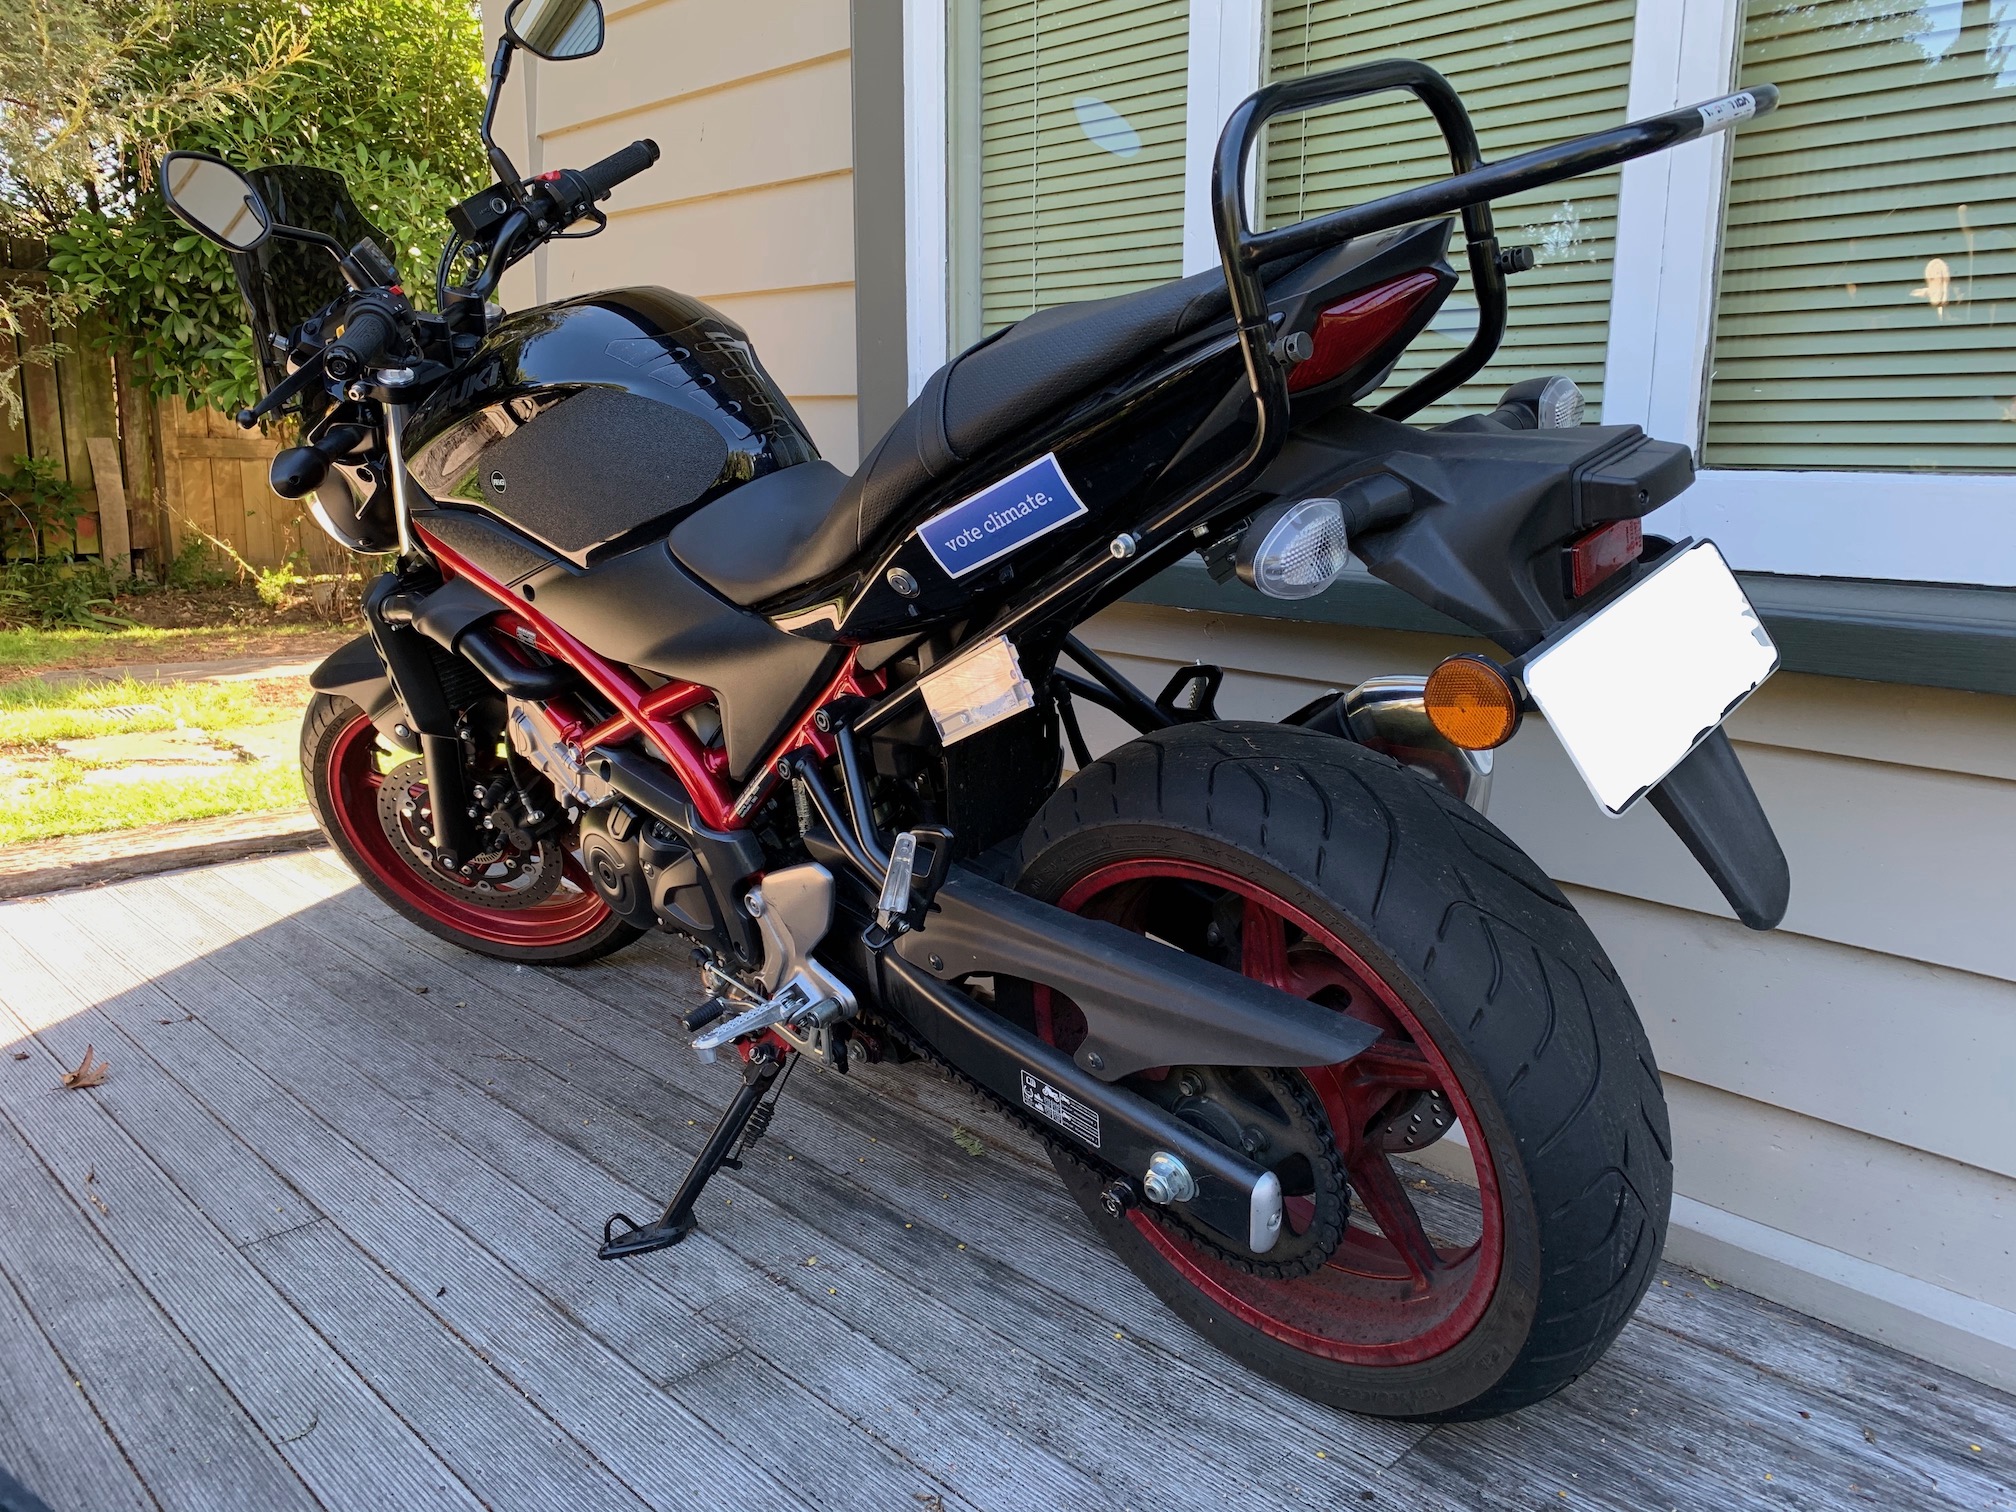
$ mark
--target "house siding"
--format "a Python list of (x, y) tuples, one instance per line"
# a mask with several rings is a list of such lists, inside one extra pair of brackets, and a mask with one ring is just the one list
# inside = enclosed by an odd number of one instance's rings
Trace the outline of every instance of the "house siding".
[[(643, 136), (657, 141), (663, 155), (652, 169), (618, 188), (605, 206), (611, 225), (600, 237), (546, 246), (504, 280), (504, 303), (517, 307), (625, 285), (663, 285), (703, 299), (743, 326), (828, 460), (850, 469), (860, 456), (856, 422), (850, 14), (845, 0), (774, 0), (756, 7), (729, 0), (646, 0), (643, 4), (609, 5), (605, 47), (589, 62), (549, 63), (519, 54), (499, 112), (498, 137), (525, 174), (585, 165)], [(486, 28), (493, 39), (502, 23), (503, 0), (484, 0)]]

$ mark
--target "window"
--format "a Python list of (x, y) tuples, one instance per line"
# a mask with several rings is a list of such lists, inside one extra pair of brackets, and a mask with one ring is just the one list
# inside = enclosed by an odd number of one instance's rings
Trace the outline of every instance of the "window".
[(952, 120), (954, 252), (953, 339), (957, 347), (1049, 305), (1128, 292), (1178, 277), (1181, 272), (1188, 25), (1188, 0), (962, 0), (952, 16)]
[[(1277, 79), (1399, 56), (1425, 61), (1448, 76), (1471, 110), (1485, 159), (1502, 158), (1624, 121), (1637, 0), (1489, 0), (1463, 5), (1440, 0), (1274, 0), (1268, 38), (1268, 77)], [(1583, 386), (1593, 414), (1601, 403), (1619, 175), (1614, 170), (1500, 202), (1493, 208), (1502, 245), (1532, 245), (1538, 267), (1510, 279), (1510, 317), (1505, 342), (1484, 373), (1421, 418), (1489, 407), (1505, 386), (1525, 377), (1564, 372)], [(1266, 223), (1278, 226), (1447, 176), (1449, 161), (1431, 117), (1411, 96), (1395, 94), (1277, 124), (1270, 132), (1264, 171)], [(1466, 279), (1388, 383), (1392, 392), (1459, 351), (1475, 331), (1476, 311)], [(1451, 260), (1465, 270), (1459, 225)]]
[(1780, 111), (1735, 137), (1704, 453), (1709, 465), (1727, 468), (1920, 470), (1976, 473), (2016, 469), (2016, 0), (1751, 0), (1742, 40), (1742, 79), (1781, 86)]

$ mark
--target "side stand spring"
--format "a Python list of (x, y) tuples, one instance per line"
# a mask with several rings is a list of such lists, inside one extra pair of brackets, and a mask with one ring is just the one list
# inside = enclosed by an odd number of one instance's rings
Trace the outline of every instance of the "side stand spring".
[(756, 1105), (731, 1156), (723, 1157), (721, 1166), (740, 1171), (742, 1158), (750, 1148), (759, 1142), (767, 1133), (786, 1084), (796, 1063), (796, 1056), (785, 1062), (783, 1071), (776, 1079), (767, 1098)]

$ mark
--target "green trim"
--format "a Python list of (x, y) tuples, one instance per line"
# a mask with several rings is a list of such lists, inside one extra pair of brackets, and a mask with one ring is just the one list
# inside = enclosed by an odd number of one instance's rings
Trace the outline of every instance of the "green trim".
[[(1786, 671), (2016, 696), (2016, 590), (1750, 574), (1738, 574), (1781, 652)], [(1352, 572), (1318, 598), (1293, 603), (1269, 599), (1235, 581), (1220, 585), (1194, 556), (1174, 566), (1129, 596), (1133, 602), (1266, 619), (1477, 638), (1471, 629), (1420, 604), (1400, 590), (1361, 572)]]

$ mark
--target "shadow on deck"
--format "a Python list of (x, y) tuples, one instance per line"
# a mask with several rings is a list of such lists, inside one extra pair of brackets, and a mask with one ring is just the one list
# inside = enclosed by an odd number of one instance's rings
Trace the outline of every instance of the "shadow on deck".
[[(288, 855), (0, 907), (0, 1463), (60, 1512), (139, 1508), (858, 1508), (884, 1512), (1053, 1508), (2016, 1507), (2016, 1400), (1669, 1266), (1607, 1360), (1554, 1400), (1502, 1421), (1433, 1429), (1353, 1418), (1296, 1399), (1229, 1362), (1182, 1325), (1090, 1236), (1036, 1146), (918, 1067), (864, 1069), (880, 1099), (832, 1074), (801, 1068), (763, 1145), (708, 1190), (701, 1233), (674, 1251), (615, 1266), (592, 1258), (603, 1217), (662, 1201), (727, 1095), (733, 1070), (698, 1066), (669, 1020), (693, 982), (673, 942), (649, 939), (599, 967), (548, 973), (463, 955), (395, 919), (323, 854)], [(89, 1043), (111, 1066), (102, 1088), (56, 1090)]]

